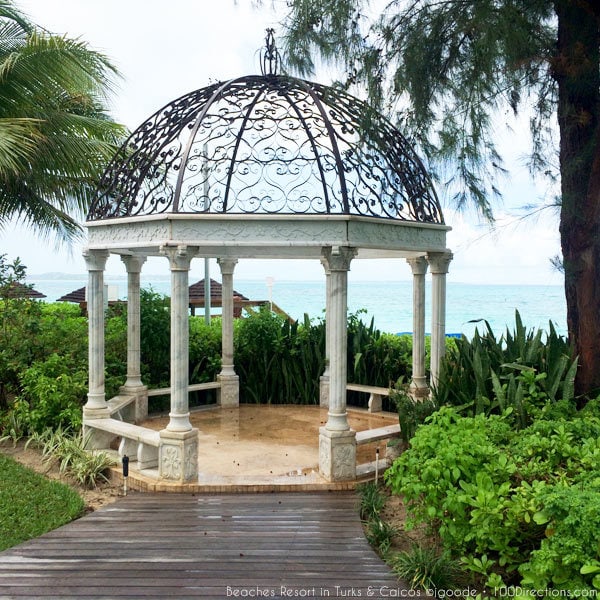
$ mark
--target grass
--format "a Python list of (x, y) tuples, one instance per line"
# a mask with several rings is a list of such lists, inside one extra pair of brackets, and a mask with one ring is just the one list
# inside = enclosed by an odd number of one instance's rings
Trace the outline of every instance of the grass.
[(0, 453), (0, 551), (7, 549), (29, 539), (36, 537), (67, 523), (82, 515), (84, 510), (84, 501), (75, 491), (60, 482), (48, 480), (42, 476), (24, 467), (10, 458)]

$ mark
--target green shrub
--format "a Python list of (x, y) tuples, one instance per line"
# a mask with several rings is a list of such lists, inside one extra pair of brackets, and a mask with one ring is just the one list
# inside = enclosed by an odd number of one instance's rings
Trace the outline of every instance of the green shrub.
[(375, 517), (368, 520), (365, 525), (366, 529), (365, 534), (368, 542), (382, 557), (386, 556), (390, 549), (394, 538), (398, 532), (396, 527), (389, 522), (379, 517)]
[(438, 408), (432, 398), (418, 399), (414, 398), (402, 387), (398, 387), (390, 392), (390, 399), (394, 404), (398, 413), (399, 419), (401, 439), (406, 445), (414, 435), (418, 427), (424, 423), (428, 417), (432, 415)]
[(20, 378), (22, 393), (15, 403), (14, 409), (23, 419), (27, 424), (29, 431), (40, 432), (47, 428), (56, 428), (63, 426), (76, 429), (80, 428), (82, 420), (82, 409), (87, 393), (87, 372), (75, 370), (69, 360), (56, 354), (52, 354), (44, 361), (36, 362), (22, 373)]
[(36, 360), (42, 360), (52, 354), (58, 354), (62, 356), (68, 356), (71, 361), (79, 365), (83, 369), (87, 368), (88, 330), (88, 322), (86, 317), (82, 316), (80, 307), (76, 304), (65, 302), (57, 302), (55, 303), (42, 303), (37, 342), (39, 353)]
[(33, 361), (43, 356), (38, 339), (40, 330), (41, 302), (32, 300), (0, 297), (0, 410), (8, 408), (11, 398), (19, 392), (19, 379), (20, 373), (31, 365)]
[(140, 309), (141, 319), (140, 328), (142, 373), (145, 383), (153, 388), (169, 387), (170, 377), (170, 299), (149, 289), (140, 289)]
[[(571, 419), (541, 420), (519, 432), (515, 431), (506, 417), (478, 415), (471, 417), (461, 417), (454, 408), (443, 407), (417, 429), (408, 450), (399, 457), (384, 476), (393, 493), (402, 494), (408, 504), (408, 526), (423, 522), (438, 532), (445, 549), (460, 557), (465, 567), (482, 578), (482, 582), (490, 588), (511, 584), (530, 589), (556, 588), (569, 589), (585, 584), (592, 585), (594, 561), (599, 559), (600, 525), (587, 511), (598, 509), (600, 501), (600, 420), (582, 411)], [(581, 530), (586, 522), (590, 525), (584, 535)], [(585, 567), (590, 570), (585, 575), (579, 571)]]
[(386, 501), (386, 497), (381, 491), (377, 483), (375, 482), (368, 482), (359, 486), (357, 489), (360, 501), (359, 513), (362, 520), (365, 521), (379, 517), (381, 512), (385, 505)]
[(325, 368), (325, 326), (323, 322), (312, 323), (306, 316), (303, 323), (292, 323), (264, 308), (258, 313), (248, 318), (239, 320), (236, 325), (235, 346), (235, 366), (240, 379), (240, 400), (245, 402), (266, 403), (284, 403), (317, 404), (319, 400), (319, 378)]
[(584, 566), (600, 562), (600, 487), (582, 489), (577, 486), (567, 486), (563, 484), (557, 484), (544, 491), (539, 500), (543, 509), (535, 515), (536, 523), (545, 525), (545, 536), (539, 547), (532, 552), (528, 561), (519, 566), (519, 571), (523, 577), (522, 584), (530, 588), (542, 590), (551, 588), (576, 592), (595, 588), (600, 590), (600, 577), (595, 576), (595, 571)]
[(210, 324), (206, 324), (203, 317), (190, 317), (190, 324), (189, 352), (190, 374), (190, 383), (201, 383), (214, 381), (221, 369), (221, 319), (213, 319)]

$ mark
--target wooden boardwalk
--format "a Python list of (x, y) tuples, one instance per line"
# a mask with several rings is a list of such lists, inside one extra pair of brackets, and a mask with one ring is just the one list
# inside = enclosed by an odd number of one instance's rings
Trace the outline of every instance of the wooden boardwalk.
[(225, 495), (135, 494), (47, 534), (0, 553), (0, 598), (280, 598), (405, 597), (404, 588), (366, 542), (357, 513), (357, 497), (352, 493), (343, 492), (321, 493), (234, 494)]

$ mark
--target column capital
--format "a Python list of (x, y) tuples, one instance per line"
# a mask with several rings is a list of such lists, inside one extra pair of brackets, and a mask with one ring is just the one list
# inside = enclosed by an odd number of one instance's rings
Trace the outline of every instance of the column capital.
[(423, 256), (418, 256), (405, 259), (410, 266), (413, 275), (424, 275), (427, 273), (428, 265), (427, 259)]
[(233, 273), (238, 261), (237, 259), (219, 257), (221, 258), (217, 258), (217, 262), (220, 268), (222, 275), (233, 275)]
[(447, 251), (448, 252), (432, 252), (427, 254), (427, 260), (429, 264), (432, 274), (447, 274), (449, 270), (449, 266), (453, 256), (451, 252)]
[(175, 246), (160, 246), (160, 253), (167, 257), (169, 261), (171, 271), (189, 271), (191, 260), (195, 257), (197, 250), (195, 248), (184, 245)]
[(121, 260), (125, 265), (128, 273), (140, 273), (143, 265), (146, 261), (147, 257), (140, 255), (121, 255)]
[(326, 247), (322, 248), (322, 253), (321, 262), (326, 272), (337, 271), (349, 271), (351, 260), (356, 256), (357, 252), (356, 248), (344, 247), (339, 247)]
[(87, 248), (82, 252), (88, 271), (104, 271), (107, 260), (109, 256), (109, 250), (94, 250)]

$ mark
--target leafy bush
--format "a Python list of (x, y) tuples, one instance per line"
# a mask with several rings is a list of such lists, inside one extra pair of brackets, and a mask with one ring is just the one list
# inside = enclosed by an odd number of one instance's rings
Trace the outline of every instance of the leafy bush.
[[(105, 322), (105, 393), (107, 400), (118, 394), (120, 388), (126, 380), (127, 374), (127, 313), (126, 306), (121, 305), (117, 305), (117, 308), (109, 307)], [(83, 368), (87, 371), (87, 360)]]
[(10, 399), (19, 391), (19, 375), (21, 371), (29, 366), (35, 359), (40, 357), (38, 338), (40, 322), (41, 308), (40, 302), (22, 298), (15, 298), (11, 292), (13, 284), (18, 284), (25, 273), (19, 269), (19, 265), (11, 265), (11, 269), (16, 269), (14, 273), (7, 274), (7, 267), (4, 260), (5, 255), (0, 255), (0, 409), (8, 408)]
[(70, 427), (76, 429), (80, 428), (82, 420), (82, 409), (87, 393), (87, 374), (83, 371), (75, 370), (72, 365), (67, 359), (56, 354), (52, 354), (44, 361), (37, 362), (23, 372), (20, 378), (22, 390), (22, 394), (16, 401), (13, 410), (20, 414), (26, 423), (29, 430), (35, 432), (40, 432), (47, 428)]
[(367, 521), (374, 518), (378, 518), (386, 502), (386, 498), (376, 482), (368, 482), (359, 486), (357, 489), (359, 495), (360, 503), (359, 513), (362, 520)]
[(150, 289), (140, 289), (140, 306), (141, 320), (140, 327), (141, 349), (141, 361), (143, 368), (143, 380), (151, 387), (168, 387), (170, 380), (170, 299)]
[(418, 427), (425, 422), (427, 418), (435, 412), (438, 408), (435, 403), (431, 398), (419, 399), (414, 398), (402, 387), (398, 387), (390, 392), (390, 400), (395, 404), (399, 417), (400, 431), (402, 442), (406, 445), (414, 435)]
[(535, 589), (548, 589), (552, 587), (573, 592), (591, 588), (600, 589), (600, 577), (592, 575), (599, 572), (589, 567), (596, 563), (600, 566), (600, 493), (600, 487), (583, 489), (577, 486), (569, 486), (558, 484), (542, 492), (540, 500), (543, 509), (535, 515), (536, 522), (546, 526), (545, 537), (541, 542), (540, 547), (532, 552), (528, 561), (519, 566), (523, 584)]
[(49, 354), (56, 354), (67, 357), (82, 369), (87, 369), (88, 329), (88, 320), (81, 314), (81, 310), (78, 305), (66, 302), (57, 302), (55, 303), (40, 303), (41, 314), (37, 334), (37, 344), (39, 351), (38, 360), (46, 358)]
[(190, 374), (190, 383), (200, 383), (214, 381), (221, 368), (221, 319), (213, 319), (209, 325), (205, 323), (204, 318), (198, 317), (190, 317), (190, 324), (189, 352)]
[[(599, 559), (600, 523), (587, 510), (597, 510), (600, 502), (600, 420), (583, 410), (571, 419), (541, 420), (519, 432), (515, 431), (507, 417), (498, 415), (461, 417), (454, 408), (442, 407), (414, 435), (409, 449), (397, 459), (384, 477), (394, 493), (403, 494), (408, 503), (409, 515), (408, 526), (423, 522), (438, 531), (445, 548), (460, 557), (466, 568), (482, 577), (483, 583), (492, 588), (517, 583), (527, 589), (542, 589), (546, 586), (561, 589), (576, 589), (592, 585), (594, 561)], [(585, 566), (589, 573), (580, 573)]]

